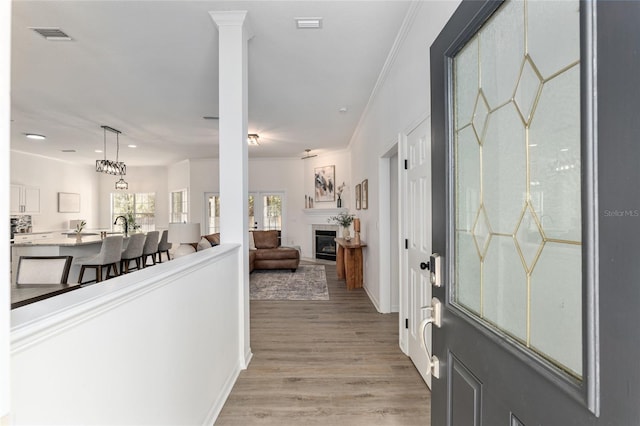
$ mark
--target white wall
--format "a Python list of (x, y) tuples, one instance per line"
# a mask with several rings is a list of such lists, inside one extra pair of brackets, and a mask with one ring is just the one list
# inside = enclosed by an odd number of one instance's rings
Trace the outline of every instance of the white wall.
[(219, 163), (218, 159), (192, 159), (188, 161), (189, 167), (189, 179), (190, 183), (189, 192), (189, 216), (191, 222), (196, 222), (201, 224), (201, 234), (205, 233), (208, 212), (206, 208), (205, 199), (205, 193), (210, 192), (219, 193)]
[(408, 30), (390, 59), (389, 67), (381, 75), (377, 92), (373, 96), (355, 134), (350, 142), (351, 156), (351, 176), (356, 183), (365, 179), (369, 179), (369, 208), (358, 213), (361, 218), (362, 237), (368, 245), (364, 252), (365, 262), (364, 280), (366, 290), (379, 310), (382, 292), (389, 290), (381, 288), (378, 273), (378, 265), (381, 260), (379, 252), (378, 194), (379, 176), (377, 167), (379, 159), (397, 139), (398, 133), (406, 133), (430, 114), (429, 65), (429, 48), (459, 3), (458, 1), (431, 1), (427, 2), (416, 2), (412, 20), (406, 21)]
[[(11, 41), (11, 1), (0, 2), (0, 123), (10, 123), (10, 75), (11, 63), (10, 59)], [(9, 424), (6, 416), (9, 412), (10, 401), (9, 390), (9, 325), (10, 289), (8, 285), (0, 286), (0, 378), (0, 406), (0, 425)], [(0, 206), (4, 209), (0, 217), (4, 217), (4, 224), (9, 223), (9, 193), (6, 189), (10, 183), (10, 175), (9, 171), (10, 163), (10, 126), (0, 126), (0, 186), (5, 188), (0, 197)], [(9, 237), (9, 231), (5, 225), (0, 230), (0, 241), (5, 241), (0, 247), (0, 257), (6, 261), (0, 263), (0, 275), (10, 277), (10, 263), (6, 260), (10, 258)]]
[[(351, 154), (349, 150), (338, 151), (326, 153), (304, 160), (303, 159), (304, 169), (304, 193), (299, 202), (300, 208), (304, 208), (304, 194), (314, 197), (314, 168), (335, 165), (335, 175), (336, 187), (346, 182), (346, 187), (342, 195), (342, 207), (350, 209), (352, 213), (356, 213), (354, 197), (355, 185), (360, 181), (352, 181), (352, 175)], [(314, 208), (336, 208), (336, 201), (331, 202), (314, 202)]]
[(240, 344), (240, 321), (238, 265), (241, 259), (238, 245), (222, 245), (106, 281), (99, 286), (89, 286), (12, 311), (11, 354), (11, 424), (71, 424), (94, 425), (136, 424), (213, 425), (245, 361)]
[[(68, 221), (79, 218), (86, 219), (88, 228), (99, 228), (98, 211), (98, 175), (93, 164), (87, 165), (80, 165), (19, 152), (11, 151), (10, 177), (11, 183), (40, 187), (40, 214), (32, 215), (33, 232), (69, 229)], [(58, 213), (58, 192), (80, 193), (80, 213)]]
[(183, 190), (188, 188), (190, 183), (189, 164), (189, 160), (184, 160), (168, 167), (168, 192)]

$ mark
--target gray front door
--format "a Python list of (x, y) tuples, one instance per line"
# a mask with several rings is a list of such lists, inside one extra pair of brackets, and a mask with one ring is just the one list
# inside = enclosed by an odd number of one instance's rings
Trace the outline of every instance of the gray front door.
[(607, 425), (626, 426), (640, 425), (640, 187), (640, 40), (636, 26), (640, 19), (640, 2), (522, 1), (463, 1), (431, 48), (433, 251), (441, 255), (438, 286), (432, 294), (444, 303), (441, 327), (433, 327), (434, 374), (431, 423), (435, 426)]

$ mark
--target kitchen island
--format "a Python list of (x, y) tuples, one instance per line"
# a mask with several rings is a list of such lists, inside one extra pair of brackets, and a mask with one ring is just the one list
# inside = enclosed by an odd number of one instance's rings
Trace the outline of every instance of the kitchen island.
[[(44, 239), (25, 242), (16, 242), (11, 246), (12, 272), (12, 286), (15, 286), (18, 263), (20, 256), (73, 256), (74, 260), (69, 273), (68, 283), (77, 283), (80, 270), (80, 265), (74, 263), (77, 258), (99, 254), (103, 240), (99, 234), (92, 234), (84, 235), (78, 240), (75, 235), (58, 234)], [(128, 241), (126, 237), (123, 243), (123, 248), (125, 248)], [(88, 270), (85, 275), (92, 272)], [(88, 277), (84, 279), (90, 279), (93, 277)]]

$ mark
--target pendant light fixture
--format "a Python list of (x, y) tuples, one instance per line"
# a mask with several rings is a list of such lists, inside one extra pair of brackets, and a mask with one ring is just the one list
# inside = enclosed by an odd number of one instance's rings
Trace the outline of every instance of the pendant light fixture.
[(128, 183), (123, 179), (122, 175), (120, 175), (120, 179), (115, 183), (115, 189), (118, 190), (128, 190)]
[[(96, 172), (100, 172), (109, 174), (114, 175), (120, 175), (122, 181), (122, 176), (126, 174), (126, 166), (124, 162), (119, 162), (119, 137), (120, 131), (109, 126), (103, 125), (104, 141), (104, 160), (96, 160)], [(107, 160), (106, 139), (106, 134), (107, 130), (111, 132), (116, 134), (116, 157), (115, 161)]]

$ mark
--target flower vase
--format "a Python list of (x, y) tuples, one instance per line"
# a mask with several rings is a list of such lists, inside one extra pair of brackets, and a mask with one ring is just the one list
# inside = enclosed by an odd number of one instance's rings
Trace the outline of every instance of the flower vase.
[(78, 242), (82, 242), (82, 237), (81, 233), (76, 233), (76, 240), (77, 244)]
[(343, 227), (342, 235), (344, 239), (348, 241), (349, 240), (351, 239), (349, 227)]
[(340, 196), (338, 196), (337, 201), (337, 208), (341, 208), (342, 206), (342, 201)]

